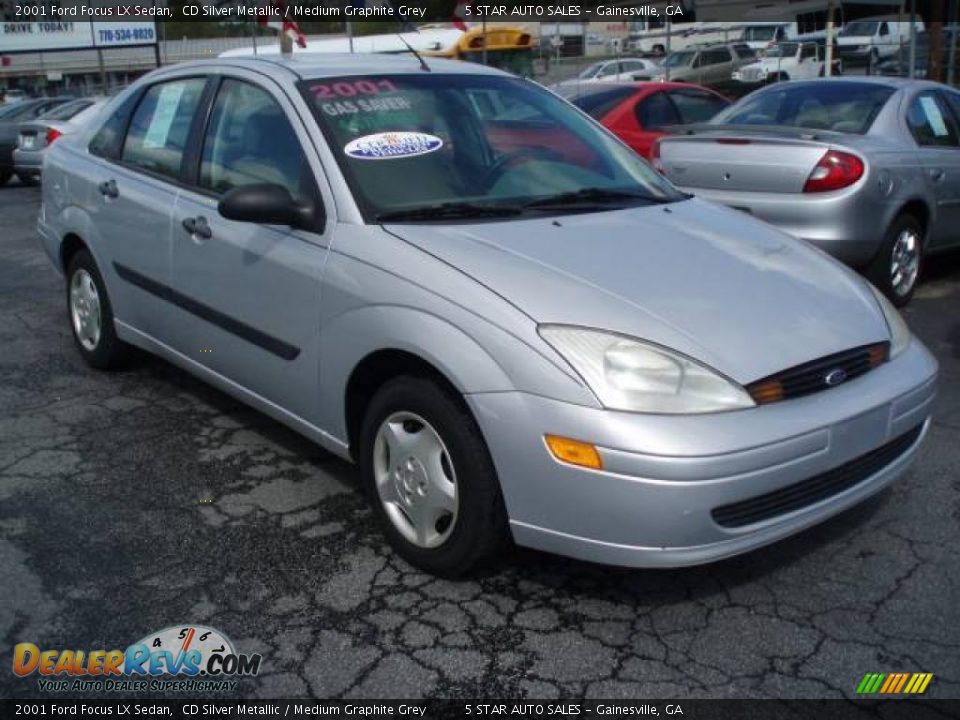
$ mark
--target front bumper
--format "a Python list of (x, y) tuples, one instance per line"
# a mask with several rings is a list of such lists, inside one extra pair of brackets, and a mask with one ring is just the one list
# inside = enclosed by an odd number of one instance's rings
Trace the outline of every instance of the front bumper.
[(873, 199), (866, 190), (868, 183), (862, 181), (853, 187), (839, 191), (822, 193), (772, 193), (692, 188), (680, 188), (703, 199), (745, 211), (791, 235), (811, 243), (850, 266), (861, 267), (869, 263), (877, 253), (883, 241), (891, 212), (896, 208)]
[[(739, 554), (781, 539), (822, 521), (878, 492), (907, 470), (927, 429), (935, 391), (937, 362), (916, 339), (900, 357), (844, 385), (814, 395), (737, 412), (692, 416), (642, 415), (583, 407), (517, 392), (468, 395), (468, 400), (485, 436), (497, 468), (515, 541), (521, 545), (597, 562), (636, 567), (667, 567), (700, 564)], [(716, 508), (754, 498), (825, 473), (866, 454), (920, 426), (920, 435), (901, 455), (861, 481), (826, 498), (761, 521), (738, 527), (720, 526), (711, 514)], [(604, 470), (595, 471), (560, 463), (551, 456), (542, 438), (545, 432), (595, 443), (602, 457)]]

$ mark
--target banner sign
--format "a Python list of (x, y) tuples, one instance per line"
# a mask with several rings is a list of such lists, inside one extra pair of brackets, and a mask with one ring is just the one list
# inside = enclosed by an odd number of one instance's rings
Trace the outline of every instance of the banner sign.
[(74, 21), (0, 22), (0, 53), (100, 48), (153, 44), (157, 42), (156, 22), (148, 21), (116, 22)]

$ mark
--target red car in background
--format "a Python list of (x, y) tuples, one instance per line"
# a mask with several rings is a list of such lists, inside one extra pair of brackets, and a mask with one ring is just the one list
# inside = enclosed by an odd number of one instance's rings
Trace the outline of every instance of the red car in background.
[(568, 86), (553, 88), (556, 92), (596, 119), (646, 159), (651, 160), (651, 149), (655, 140), (666, 134), (662, 128), (707, 121), (730, 104), (729, 100), (718, 93), (706, 88), (688, 83), (651, 81), (622, 83), (586, 83), (572, 87)]

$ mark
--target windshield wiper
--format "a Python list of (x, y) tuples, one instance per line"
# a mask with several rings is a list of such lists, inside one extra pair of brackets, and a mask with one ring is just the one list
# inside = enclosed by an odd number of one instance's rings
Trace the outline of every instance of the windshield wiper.
[(651, 195), (627, 190), (622, 190), (595, 188), (586, 188), (581, 190), (554, 195), (529, 201), (523, 204), (523, 209), (568, 209), (575, 210), (582, 209), (581, 205), (600, 205), (638, 201), (653, 204), (658, 204), (672, 202), (672, 199), (655, 197)]
[(433, 206), (426, 206), (380, 213), (375, 218), (377, 222), (383, 222), (409, 220), (425, 220), (458, 219), (490, 217), (506, 217), (519, 215), (522, 211), (520, 207), (509, 205), (479, 204), (464, 202), (447, 202)]

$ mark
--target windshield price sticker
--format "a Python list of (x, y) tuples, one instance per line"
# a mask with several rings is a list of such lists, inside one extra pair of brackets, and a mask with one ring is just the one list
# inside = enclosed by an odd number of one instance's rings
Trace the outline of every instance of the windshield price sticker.
[(342, 97), (352, 97), (360, 95), (373, 95), (385, 92), (397, 92), (397, 87), (393, 82), (387, 79), (375, 80), (342, 81), (329, 84), (314, 84), (311, 89), (317, 99), (321, 100)]
[(344, 152), (348, 157), (363, 160), (377, 160), (415, 157), (431, 153), (440, 149), (443, 145), (441, 138), (425, 133), (401, 131), (378, 133), (356, 138), (345, 145)]

